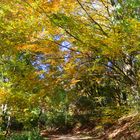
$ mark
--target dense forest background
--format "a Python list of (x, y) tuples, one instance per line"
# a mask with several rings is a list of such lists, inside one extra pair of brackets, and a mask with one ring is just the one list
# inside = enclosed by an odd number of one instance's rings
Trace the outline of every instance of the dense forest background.
[[(1, 116), (0, 120), (1, 136), (8, 136), (11, 131), (17, 130), (28, 131), (36, 129), (39, 132), (44, 129), (49, 130), (59, 130), (67, 132), (81, 126), (103, 129), (111, 126), (121, 117), (133, 111), (139, 112), (140, 108), (140, 31), (140, 0), (1, 0), (0, 3), (0, 104), (1, 108), (0, 110)], [(39, 137), (35, 139), (39, 140)]]

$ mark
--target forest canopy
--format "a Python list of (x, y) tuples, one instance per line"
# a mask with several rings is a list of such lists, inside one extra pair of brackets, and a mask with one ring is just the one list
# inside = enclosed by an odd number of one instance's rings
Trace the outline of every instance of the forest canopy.
[(27, 128), (31, 126), (31, 120), (40, 117), (40, 111), (46, 115), (48, 126), (50, 122), (56, 125), (59, 121), (59, 117), (64, 115), (64, 124), (69, 123), (70, 116), (91, 114), (97, 116), (106, 114), (110, 111), (119, 118), (123, 111), (116, 114), (112, 111), (117, 108), (139, 108), (140, 100), (140, 68), (140, 1), (138, 0), (51, 0), (1, 0), (0, 3), (0, 103), (2, 107), (1, 114), (5, 113), (3, 109), (5, 109), (8, 115), (15, 117), (20, 121), (24, 123)]

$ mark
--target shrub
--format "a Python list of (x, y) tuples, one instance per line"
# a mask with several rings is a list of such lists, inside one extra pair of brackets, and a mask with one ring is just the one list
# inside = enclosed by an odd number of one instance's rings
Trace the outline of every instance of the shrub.
[(43, 138), (42, 138), (37, 130), (32, 130), (32, 131), (20, 133), (14, 133), (8, 138), (6, 139), (9, 140), (43, 140)]

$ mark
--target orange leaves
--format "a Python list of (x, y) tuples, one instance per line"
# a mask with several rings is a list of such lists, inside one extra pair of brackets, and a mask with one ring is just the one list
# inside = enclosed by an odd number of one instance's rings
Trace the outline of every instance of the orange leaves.
[(76, 4), (77, 4), (76, 0), (61, 0), (61, 7), (63, 11), (64, 9), (65, 13), (67, 13), (74, 12), (76, 7), (77, 7)]
[(50, 13), (54, 13), (58, 11), (60, 6), (60, 0), (42, 0), (41, 3), (41, 5), (40, 5), (43, 10), (50, 14)]
[(6, 102), (7, 98), (5, 97), (8, 97), (8, 93), (9, 95), (8, 91), (5, 90), (7, 89), (1, 88), (0, 89), (0, 102), (1, 104)]
[(26, 45), (21, 48), (23, 50), (27, 50), (33, 52), (38, 52), (49, 53), (51, 49), (47, 47), (44, 47), (36, 45)]
[(41, 42), (34, 44), (28, 44), (22, 45), (17, 47), (18, 50), (24, 50), (34, 52), (39, 52), (45, 54), (49, 54), (51, 57), (51, 54), (55, 54), (53, 53), (57, 54), (59, 50), (59, 49), (58, 45), (50, 41), (43, 41), (45, 42)]
[(46, 12), (50, 14), (51, 13), (55, 13), (64, 11), (67, 12), (73, 11), (75, 7), (76, 1), (74, 0), (42, 0), (41, 3), (42, 3), (41, 6)]
[(81, 81), (73, 78), (71, 81), (71, 85), (75, 85), (77, 83)]

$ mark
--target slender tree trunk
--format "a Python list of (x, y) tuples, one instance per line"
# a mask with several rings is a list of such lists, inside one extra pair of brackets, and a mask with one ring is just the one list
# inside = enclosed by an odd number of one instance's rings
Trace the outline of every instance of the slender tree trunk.
[(140, 101), (139, 88), (137, 85), (133, 85), (131, 88), (132, 93), (134, 102), (133, 103), (137, 110), (140, 110)]

